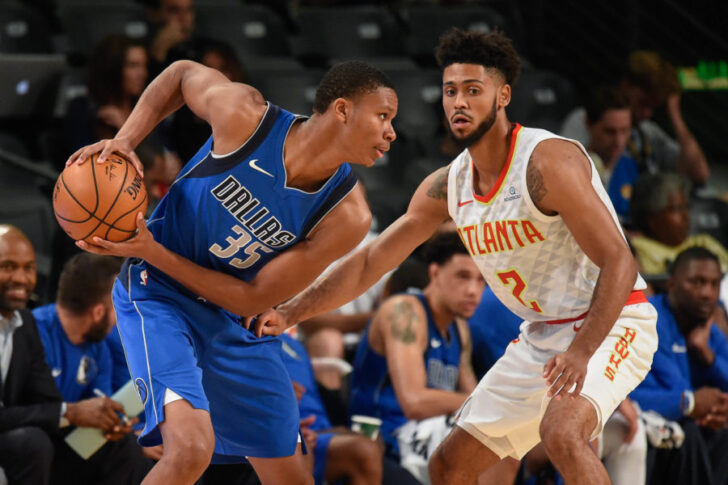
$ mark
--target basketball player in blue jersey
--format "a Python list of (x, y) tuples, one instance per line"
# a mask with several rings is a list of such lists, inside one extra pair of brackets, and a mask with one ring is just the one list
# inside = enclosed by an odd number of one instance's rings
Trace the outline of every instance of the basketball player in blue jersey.
[(312, 477), (305, 472), (299, 442), (299, 417), (294, 392), (281, 359), (280, 340), (271, 337), (257, 338), (240, 324), (240, 318), (255, 314), (298, 293), (332, 262), (354, 248), (368, 231), (371, 215), (347, 162), (369, 166), (387, 150), (396, 137), (391, 123), (397, 111), (397, 98), (390, 82), (381, 72), (362, 62), (346, 62), (333, 67), (320, 82), (311, 118), (294, 115), (266, 101), (254, 87), (230, 82), (219, 72), (189, 61), (179, 61), (166, 68), (148, 87), (114, 140), (104, 140), (74, 152), (67, 163), (80, 163), (91, 154), (100, 152), (99, 161), (116, 151), (131, 160), (141, 175), (141, 165), (133, 150), (159, 122), (186, 103), (196, 115), (210, 123), (213, 135), (186, 165), (145, 226), (142, 214), (138, 214), (138, 234), (127, 242), (115, 244), (98, 239), (92, 245), (79, 242), (78, 246), (91, 252), (128, 257), (112, 292), (119, 330), (133, 379), (145, 407), (146, 425), (139, 440), (146, 447), (164, 443), (163, 457), (145, 478), (144, 484), (193, 484), (210, 463), (240, 463), (246, 456), (264, 484), (313, 484)]
[(381, 433), (390, 456), (398, 459), (403, 453), (412, 454), (421, 450), (400, 450), (396, 430), (410, 420), (422, 420), (436, 416), (452, 414), (459, 408), (477, 384), (471, 365), (471, 338), (466, 321), (476, 309), (485, 284), (484, 280), (455, 231), (438, 234), (426, 247), (425, 256), (430, 281), (421, 293), (405, 293), (389, 297), (380, 307), (367, 327), (357, 350), (352, 378), (349, 414), (371, 416), (382, 419)]
[(648, 373), (657, 344), (656, 313), (641, 291), (646, 287), (597, 172), (582, 145), (540, 129), (525, 127), (508, 120), (506, 109), (511, 99), (511, 86), (519, 74), (519, 57), (510, 40), (498, 32), (486, 34), (453, 29), (442, 37), (436, 53), (443, 72), (443, 108), (454, 138), (466, 147), (451, 163), (427, 177), (416, 191), (405, 214), (368, 245), (356, 251), (302, 293), (260, 316), (254, 326), (256, 333), (274, 336), (290, 325), (348, 302), (401, 262), (448, 217), (453, 219), (468, 251), (499, 300), (523, 319), (518, 337), (483, 378), (461, 409), (455, 427), (429, 461), (430, 477), (434, 485), (474, 483), (483, 472), (520, 459), (540, 441), (567, 484), (609, 484), (608, 474), (589, 444), (618, 405)]

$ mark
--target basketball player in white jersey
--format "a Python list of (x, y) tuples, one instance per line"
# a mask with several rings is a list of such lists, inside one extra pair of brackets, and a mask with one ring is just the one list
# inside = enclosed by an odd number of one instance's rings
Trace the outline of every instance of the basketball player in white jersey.
[(498, 33), (485, 34), (452, 30), (442, 37), (436, 56), (443, 70), (443, 106), (454, 138), (467, 147), (451, 164), (426, 177), (414, 195), (407, 212), (374, 241), (353, 254), (295, 298), (262, 315), (255, 324), (258, 334), (277, 334), (294, 323), (340, 306), (365, 290), (428, 238), (445, 218), (453, 218), (461, 238), (497, 296), (508, 308), (524, 319), (520, 335), (485, 376), (460, 411), (456, 427), (432, 457), (429, 468), (433, 484), (473, 484), (480, 474), (502, 460), (517, 461), (541, 440), (551, 460), (568, 483), (609, 484), (609, 476), (589, 444), (618, 405), (648, 372), (657, 346), (656, 313), (641, 291), (645, 287), (597, 172), (582, 145), (545, 131), (523, 127), (508, 120), (505, 112), (511, 98), (511, 84), (519, 74), (519, 58), (509, 39)]

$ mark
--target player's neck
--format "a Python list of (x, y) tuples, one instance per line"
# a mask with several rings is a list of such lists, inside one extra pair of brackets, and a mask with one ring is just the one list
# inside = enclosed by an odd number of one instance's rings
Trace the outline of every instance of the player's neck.
[(487, 133), (479, 140), (468, 148), (474, 164), (478, 170), (491, 173), (499, 174), (506, 162), (509, 152), (512, 131), (515, 125), (510, 122), (504, 117), (499, 117)]
[(56, 308), (60, 322), (66, 336), (73, 345), (81, 345), (84, 341), (84, 335), (88, 326), (86, 320), (88, 316), (79, 316), (66, 309), (57, 303)]
[(514, 125), (507, 121), (504, 117), (501, 123), (497, 121), (489, 131), (476, 143), (468, 149), (473, 161), (474, 171), (473, 177), (474, 189), (481, 195), (487, 194), (492, 188), (500, 176), (509, 156)]
[(423, 291), (433, 317), (435, 325), (443, 336), (446, 334), (447, 329), (455, 318), (455, 314), (447, 308), (447, 307), (438, 296), (436, 292), (432, 287), (428, 286)]
[(336, 171), (341, 166), (343, 158), (336, 149), (331, 135), (318, 116), (314, 115), (306, 121), (297, 123), (292, 127), (284, 145), (284, 162), (287, 174), (287, 186), (309, 191), (318, 190)]

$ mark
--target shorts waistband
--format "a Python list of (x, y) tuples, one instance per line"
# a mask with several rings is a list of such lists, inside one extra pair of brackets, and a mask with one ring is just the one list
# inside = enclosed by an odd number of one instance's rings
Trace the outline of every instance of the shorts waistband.
[[(641, 290), (633, 290), (629, 295), (624, 306), (627, 306), (640, 303), (647, 303), (648, 301), (643, 291)], [(575, 317), (564, 319), (544, 321), (540, 323), (543, 323), (551, 325), (569, 323), (584, 319), (587, 315), (588, 311), (580, 315)]]

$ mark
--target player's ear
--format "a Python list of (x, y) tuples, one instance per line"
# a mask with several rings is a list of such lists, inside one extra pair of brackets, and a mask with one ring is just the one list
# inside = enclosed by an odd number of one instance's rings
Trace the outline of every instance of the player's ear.
[(428, 267), (428, 272), (429, 280), (432, 281), (434, 280), (438, 273), (440, 268), (438, 264), (434, 263), (430, 263)]
[(105, 316), (106, 312), (106, 306), (102, 303), (97, 303), (90, 308), (91, 315), (94, 322), (98, 322)]
[(499, 89), (498, 97), (499, 95), (498, 103), (500, 107), (504, 108), (510, 104), (511, 98), (511, 86), (505, 82)]
[(352, 106), (350, 101), (344, 98), (336, 98), (332, 103), (332, 107), (336, 117), (343, 123), (346, 123), (351, 116)]

